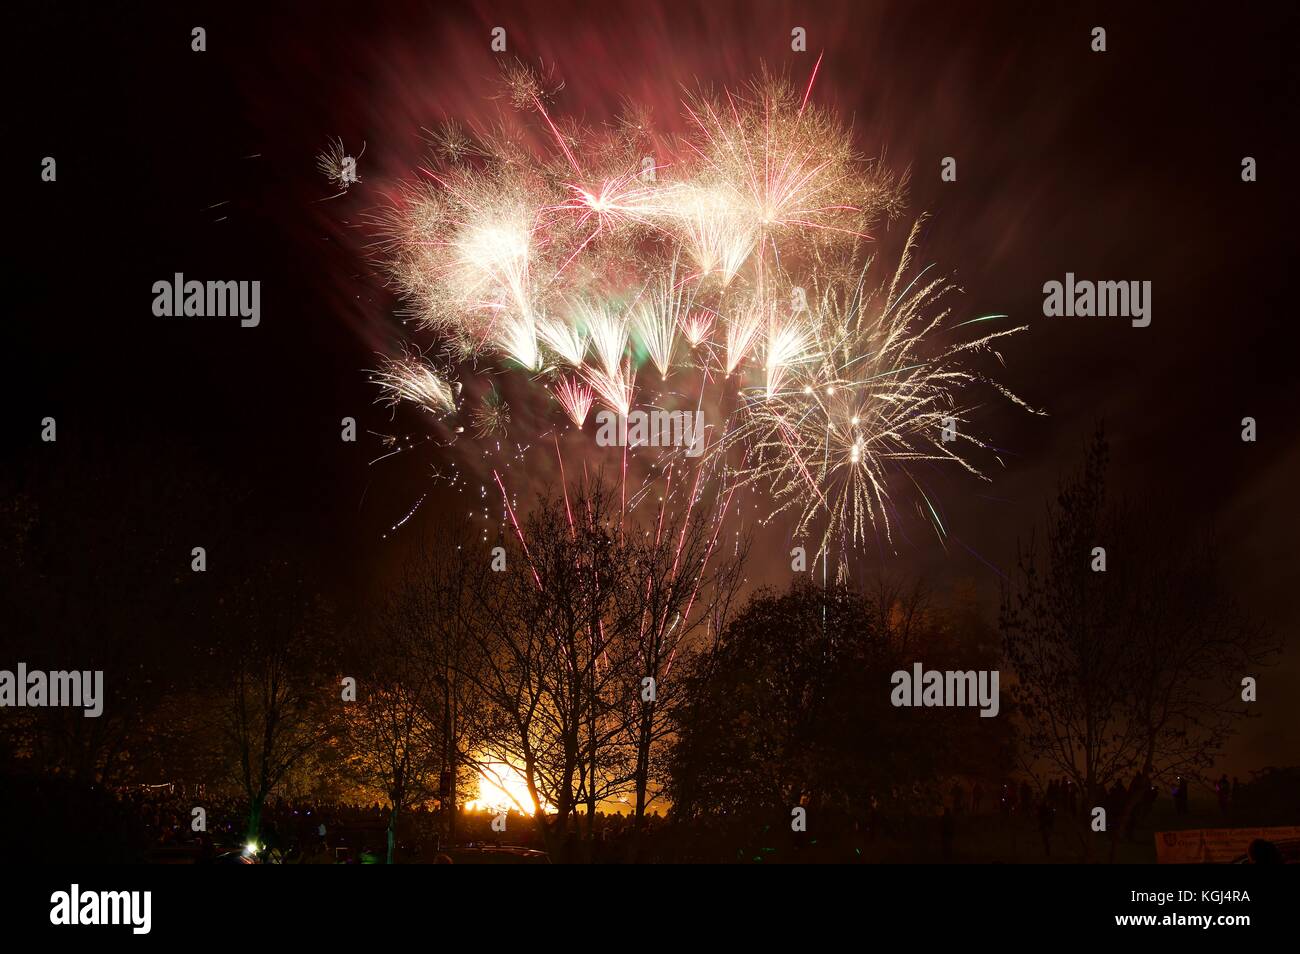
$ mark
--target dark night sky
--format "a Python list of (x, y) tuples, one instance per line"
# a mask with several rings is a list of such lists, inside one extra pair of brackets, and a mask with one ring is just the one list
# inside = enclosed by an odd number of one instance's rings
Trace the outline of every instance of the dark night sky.
[[(1239, 598), (1291, 642), (1285, 659), (1261, 681), (1261, 715), (1234, 746), (1231, 769), (1300, 762), (1300, 647), (1295, 643), (1300, 416), (1295, 359), (1294, 240), (1297, 16), (1264, 7), (1180, 5), (1135, 14), (1126, 2), (1049, 12), (1044, 4), (702, 4), (570, 4), (384, 5), (304, 4), (298, 13), (238, 12), (225, 3), (182, 13), (57, 7), (9, 29), (20, 48), (6, 154), (21, 210), (11, 224), (18, 260), (9, 275), (14, 398), (8, 402), (7, 467), (31, 467), (41, 454), (39, 418), (58, 417), (61, 451), (86, 441), (111, 444), (129, 468), (205, 468), (220, 485), (247, 490), (246, 515), (281, 538), (343, 602), (369, 585), (393, 551), (381, 535), (427, 487), (419, 468), (367, 468), (376, 445), (340, 443), (337, 422), (349, 413), (374, 430), (392, 429), (362, 371), (398, 336), (394, 301), (364, 260), (361, 217), (420, 157), (419, 126), (476, 111), (495, 71), (487, 33), (507, 27), (513, 55), (552, 62), (566, 82), (565, 107), (596, 121), (610, 116), (624, 92), (669, 105), (682, 85), (743, 83), (765, 62), (801, 80), (824, 48), (817, 97), (851, 115), (865, 145), (912, 171), (911, 212), (929, 212), (924, 257), (955, 270), (972, 313), (1006, 312), (1032, 325), (1006, 347), (1002, 382), (1051, 415), (1038, 418), (990, 405), (986, 425), (1009, 464), (990, 485), (948, 483), (944, 513), (961, 543), (1003, 569), (1096, 420), (1108, 423), (1117, 489), (1219, 531)], [(191, 323), (154, 318), (150, 286), (180, 270), (195, 277), (262, 280), (262, 327), (242, 330), (234, 319)], [(1070, 270), (1082, 278), (1153, 281), (1153, 325), (1137, 330), (1123, 320), (1042, 318), (1042, 284)], [(940, 584), (969, 579), (994, 596), (998, 577), (961, 546), (942, 551), (931, 538), (886, 561), (888, 571), (923, 574)], [(367, 145), (358, 190), (332, 203), (313, 159), (331, 135)], [(807, 27), (810, 54), (788, 51), (793, 25)], [(1089, 29), (1107, 27), (1109, 52), (1089, 52)], [(940, 183), (939, 160), (957, 156), (959, 181)], [(39, 182), (39, 160), (57, 157), (58, 183)], [(1259, 420), (1258, 444), (1239, 440), (1242, 416)], [(1260, 182), (1240, 182), (1240, 159), (1257, 158)], [(190, 52), (189, 29), (207, 27), (208, 52)]]

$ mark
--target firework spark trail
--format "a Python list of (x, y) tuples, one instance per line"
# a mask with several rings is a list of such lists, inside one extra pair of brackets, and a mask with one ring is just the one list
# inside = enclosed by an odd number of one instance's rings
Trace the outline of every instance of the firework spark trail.
[(523, 549), (525, 556), (528, 561), (533, 575), (539, 589), (543, 589), (539, 574), (529, 552), (527, 544), (503, 483), (499, 474), (493, 469), (493, 475), (502, 495), (502, 499), (507, 511), (510, 522)]
[(590, 386), (580, 381), (567, 377), (560, 380), (554, 389), (555, 397), (570, 418), (578, 428), (582, 428), (589, 413), (593, 402), (593, 392)]
[(635, 305), (633, 323), (639, 340), (663, 378), (667, 377), (672, 363), (677, 330), (691, 304), (686, 292), (677, 280), (677, 262), (674, 261), (666, 275), (662, 276)]
[(612, 302), (596, 302), (580, 301), (573, 306), (571, 313), (576, 324), (585, 329), (602, 370), (611, 376), (621, 368), (629, 340), (627, 319)]
[(582, 328), (574, 323), (542, 318), (537, 325), (537, 333), (542, 342), (548, 347), (563, 361), (574, 368), (581, 365), (587, 349), (587, 337)]
[(805, 93), (800, 106), (800, 115), (802, 113), (807, 104), (813, 88), (814, 83), (824, 55), (824, 51), (820, 52), (809, 79)]
[(456, 409), (455, 399), (459, 389), (451, 384), (428, 363), (421, 358), (410, 354), (397, 358), (385, 358), (381, 369), (374, 372), (371, 381), (379, 386), (384, 392), (378, 400), (393, 405), (405, 401), (416, 405), (438, 416), (454, 413)]
[(625, 418), (629, 413), (635, 401), (635, 370), (629, 361), (608, 372), (600, 369), (584, 368), (587, 382), (590, 387), (609, 408)]
[[(714, 523), (714, 530), (704, 557), (702, 561), (701, 568), (706, 567), (712, 556), (726, 513), (736, 488), (734, 484), (726, 493), (718, 518)], [(702, 578), (702, 574), (696, 578), (696, 585), (693, 589), (692, 593), (682, 617), (688, 620), (699, 591), (699, 583)], [(678, 647), (674, 646), (673, 650), (669, 657), (665, 671), (665, 675), (670, 674)]]
[[(1002, 327), (954, 344), (952, 331), (1007, 316), (987, 315), (950, 325), (952, 282), (913, 265), (919, 222), (913, 226), (895, 270), (878, 286), (866, 281), (875, 257), (861, 261), (872, 224), (901, 214), (906, 183), (860, 153), (849, 128), (811, 98), (823, 59), (819, 56), (803, 88), (766, 75), (745, 91), (687, 97), (684, 133), (666, 138), (626, 138), (621, 127), (592, 128), (557, 119), (547, 104), (561, 87), (519, 65), (507, 69), (508, 102), (544, 127), (538, 147), (511, 131), (467, 133), (452, 124), (432, 137), (438, 154), (378, 217), (377, 250), (418, 328), (434, 334), (453, 361), (525, 371), (522, 387), (546, 389), (580, 432), (596, 399), (625, 418), (650, 380), (667, 381), (676, 367), (698, 367), (698, 389), (676, 397), (688, 407), (720, 409), (704, 459), (730, 500), (737, 487), (754, 487), (771, 499), (766, 521), (791, 512), (796, 535), (814, 537), (821, 560), (862, 546), (871, 528), (893, 546), (898, 494), (911, 493), (942, 539), (947, 531), (911, 468), (940, 461), (985, 479), (974, 457), (991, 449), (970, 427), (975, 408), (967, 395), (980, 387), (1036, 414), (1026, 402), (965, 362), (990, 353), (1026, 326)], [(458, 415), (459, 388), (425, 361), (409, 356), (391, 359), (375, 377), (389, 402), (410, 401), (443, 418)], [(518, 426), (494, 388), (469, 414), (480, 436)], [(628, 490), (629, 448), (620, 461), (621, 515), (643, 498), (653, 481)], [(656, 379), (637, 373), (647, 361), (660, 372)], [(944, 423), (955, 425), (954, 440), (943, 440)]]
[(716, 317), (714, 313), (705, 309), (698, 309), (691, 312), (682, 320), (681, 327), (682, 332), (692, 348), (698, 348), (710, 339)]
[(561, 482), (565, 504), (566, 515), (570, 531), (571, 539), (576, 539), (576, 529), (573, 518), (563, 460), (563, 456), (560, 451), (558, 435), (553, 435), (556, 451), (557, 462), (560, 468)]
[(811, 335), (793, 319), (781, 321), (773, 317), (769, 322), (764, 342), (765, 348), (764, 365), (766, 376), (765, 394), (767, 399), (774, 399), (781, 390), (788, 374), (801, 365), (816, 358)]
[(724, 331), (726, 344), (723, 368), (726, 377), (732, 375), (740, 364), (747, 356), (752, 345), (758, 337), (766, 318), (764, 305), (754, 302), (740, 307), (727, 318)]

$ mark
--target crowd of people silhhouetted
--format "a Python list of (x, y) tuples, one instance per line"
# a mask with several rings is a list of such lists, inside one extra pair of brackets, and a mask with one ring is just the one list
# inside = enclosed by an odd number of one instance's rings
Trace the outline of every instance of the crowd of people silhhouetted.
[[(1046, 785), (1037, 790), (1026, 780), (1002, 782), (996, 793), (996, 808), (1003, 820), (1016, 819), (1036, 824), (1045, 857), (1052, 855), (1052, 840), (1058, 826), (1058, 816), (1076, 820), (1080, 814), (1090, 815), (1095, 808), (1104, 808), (1107, 819), (1124, 821), (1123, 836), (1127, 841), (1137, 842), (1137, 829), (1149, 816), (1160, 795), (1160, 787), (1139, 773), (1127, 787), (1118, 779), (1109, 788), (1096, 784), (1088, 798), (1082, 797), (1080, 786), (1067, 776), (1048, 780)], [(956, 830), (955, 819), (964, 814), (978, 814), (989, 806), (992, 795), (978, 779), (967, 789), (960, 780), (953, 785), (942, 813), (941, 830), (942, 853), (946, 859), (952, 856)], [(1240, 780), (1224, 773), (1213, 786), (1219, 814), (1226, 819), (1230, 817), (1241, 790)], [(1168, 793), (1176, 816), (1188, 815), (1191, 778), (1179, 774)]]
[[(247, 800), (186, 790), (183, 786), (159, 785), (122, 790), (117, 798), (138, 819), (148, 838), (150, 860), (167, 860), (170, 856), (203, 863), (242, 855), (277, 863), (323, 864), (384, 862), (391, 812), (386, 805), (268, 799), (261, 812), (257, 838), (250, 841)], [(403, 810), (399, 830), (399, 857), (406, 862), (437, 861), (445, 845), (492, 844), (528, 848), (543, 847), (529, 818), (510, 811), (507, 833), (496, 832), (491, 825), (501, 811), (459, 806), (452, 821), (435, 809), (419, 806)], [(616, 861), (625, 858), (634, 828), (625, 814), (598, 812), (590, 829), (572, 832), (575, 847), (569, 855), (595, 861)], [(657, 810), (647, 817), (646, 829), (652, 832), (664, 823)]]
[[(153, 859), (165, 859), (170, 854), (201, 862), (252, 855), (263, 861), (312, 864), (379, 863), (386, 857), (390, 811), (386, 805), (268, 799), (262, 810), (257, 838), (250, 842), (247, 800), (169, 784), (121, 790), (116, 797), (144, 829)], [(873, 796), (863, 818), (845, 819), (852, 843), (861, 847), (885, 840), (912, 838), (926, 815), (939, 815), (939, 850), (943, 860), (953, 860), (963, 817), (1001, 818), (1000, 828), (1036, 831), (1045, 857), (1052, 857), (1054, 836), (1060, 831), (1085, 824), (1095, 808), (1104, 808), (1109, 819), (1123, 819), (1123, 837), (1132, 843), (1161, 795), (1159, 787), (1140, 775), (1127, 787), (1117, 780), (1109, 789), (1098, 785), (1087, 798), (1073, 780), (1062, 776), (1034, 786), (1027, 780), (958, 780), (934, 802), (917, 793), (890, 792), (885, 804)], [(404, 810), (399, 827), (398, 854), (403, 861), (436, 861), (447, 844), (505, 844), (528, 848), (543, 848), (533, 823), (513, 813), (506, 834), (492, 828), (497, 812), (460, 807), (450, 820), (436, 809), (422, 806)], [(621, 861), (633, 857), (632, 841), (643, 860), (683, 851), (670, 821), (653, 812), (638, 838), (630, 816), (599, 811), (589, 826), (583, 818), (567, 837), (565, 856), (595, 861)], [(1241, 783), (1225, 774), (1212, 786), (1221, 815), (1230, 817)], [(1187, 815), (1191, 780), (1180, 775), (1168, 793), (1175, 815)], [(705, 850), (706, 838), (687, 854)]]

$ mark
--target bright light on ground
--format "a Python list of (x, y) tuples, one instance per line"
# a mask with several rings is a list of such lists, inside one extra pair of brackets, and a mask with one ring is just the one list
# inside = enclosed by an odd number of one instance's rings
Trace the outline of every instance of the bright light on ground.
[[(525, 778), (520, 770), (506, 762), (488, 762), (479, 766), (478, 797), (466, 803), (466, 808), (473, 811), (486, 810), (500, 811), (507, 810), (533, 815), (534, 811)], [(543, 809), (549, 813), (554, 810), (550, 802), (543, 802)]]

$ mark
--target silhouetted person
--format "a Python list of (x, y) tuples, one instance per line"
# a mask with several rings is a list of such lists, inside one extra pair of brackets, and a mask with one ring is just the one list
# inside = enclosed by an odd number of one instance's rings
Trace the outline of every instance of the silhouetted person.
[(1094, 782), (1090, 787), (1084, 809), (1084, 814), (1090, 816), (1093, 809), (1097, 807), (1105, 808), (1108, 804), (1108, 796), (1106, 788), (1100, 782)]
[(955, 824), (953, 816), (949, 809), (944, 808), (940, 822), (941, 853), (944, 861), (951, 861), (953, 854), (953, 846), (955, 835)]
[(963, 788), (959, 782), (955, 782), (951, 791), (952, 807), (954, 815), (963, 813), (965, 806), (965, 793)]
[(1263, 839), (1255, 839), (1249, 845), (1247, 854), (1252, 864), (1284, 864), (1284, 859), (1280, 851), (1273, 842)]
[(271, 852), (281, 850), (282, 846), (281, 837), (278, 828), (273, 818), (264, 822), (261, 827), (260, 840), (263, 850), (269, 855)]
[(1107, 815), (1107, 827), (1118, 824), (1127, 799), (1127, 792), (1122, 782), (1117, 779), (1107, 794), (1104, 803)]
[(1133, 786), (1130, 790), (1130, 797), (1137, 794), (1127, 825), (1126, 833), (1130, 842), (1137, 842), (1136, 827), (1148, 814), (1156, 799), (1157, 792), (1145, 773), (1140, 773), (1133, 781)]
[(1183, 815), (1187, 814), (1188, 810), (1188, 781), (1184, 776), (1179, 776), (1173, 796), (1175, 804), (1176, 814)]
[(1045, 854), (1050, 858), (1051, 852), (1050, 842), (1054, 827), (1055, 809), (1050, 799), (1045, 798), (1041, 803), (1038, 810), (1038, 821), (1040, 834), (1042, 838)]
[(1231, 788), (1229, 780), (1225, 772), (1216, 784), (1215, 788), (1221, 815), (1226, 817), (1229, 813), (1231, 800)]

